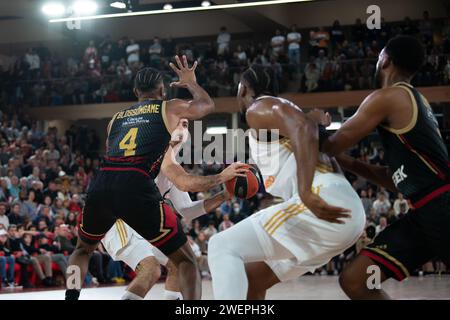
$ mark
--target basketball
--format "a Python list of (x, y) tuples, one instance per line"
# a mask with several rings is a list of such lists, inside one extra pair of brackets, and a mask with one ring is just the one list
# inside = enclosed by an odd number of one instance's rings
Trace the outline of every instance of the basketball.
[(226, 188), (229, 193), (239, 198), (248, 199), (254, 196), (258, 192), (259, 188), (261, 182), (257, 170), (253, 167), (249, 165), (249, 171), (246, 172), (246, 177), (239, 176), (232, 179), (226, 182)]

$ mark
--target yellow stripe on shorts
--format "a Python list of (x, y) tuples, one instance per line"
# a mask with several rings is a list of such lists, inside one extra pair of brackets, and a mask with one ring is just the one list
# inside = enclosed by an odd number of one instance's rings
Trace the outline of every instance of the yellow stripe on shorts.
[(273, 215), (271, 219), (270, 219), (265, 223), (263, 227), (265, 228), (269, 226), (278, 215), (283, 213), (286, 210), (288, 210), (297, 204), (292, 204), (287, 207), (278, 211)]
[(273, 235), (277, 229), (281, 227), (287, 220), (294, 216), (296, 216), (300, 214), (306, 210), (308, 208), (302, 204), (302, 205), (299, 209), (294, 212), (291, 213), (286, 216), (275, 226), (272, 229), (269, 233), (271, 235)]
[(123, 247), (126, 245), (127, 241), (126, 242), (127, 235), (123, 222), (121, 219), (117, 219), (116, 222), (116, 226), (118, 231), (122, 246)]
[(270, 224), (270, 225), (265, 226), (264, 228), (267, 232), (271, 232), (270, 231), (274, 225), (276, 225), (280, 219), (283, 219), (283, 217), (291, 213), (292, 212), (294, 212), (300, 208), (300, 205), (298, 204), (294, 204), (283, 210), (281, 210), (281, 214), (273, 220)]

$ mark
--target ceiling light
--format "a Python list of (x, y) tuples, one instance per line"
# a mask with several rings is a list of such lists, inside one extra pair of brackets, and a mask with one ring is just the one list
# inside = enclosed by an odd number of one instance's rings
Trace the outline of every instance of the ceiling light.
[(112, 3), (111, 2), (110, 6), (118, 9), (126, 9), (126, 4), (122, 1), (117, 1)]
[(41, 9), (44, 14), (50, 16), (60, 16), (64, 14), (65, 12), (65, 8), (63, 4), (56, 2), (50, 2), (45, 4), (44, 4)]
[(256, 7), (273, 5), (295, 3), (306, 2), (310, 2), (315, 0), (268, 0), (266, 1), (256, 1), (240, 3), (235, 3), (220, 5), (213, 5), (206, 7), (198, 6), (194, 7), (182, 8), (174, 8), (171, 10), (165, 10), (163, 9), (159, 10), (141, 11), (107, 14), (94, 15), (82, 17), (76, 17), (60, 18), (50, 19), (49, 22), (54, 23), (72, 21), (92, 20), (99, 19), (103, 19), (125, 17), (142, 16), (147, 15), (168, 14), (186, 12), (191, 12), (213, 10), (232, 9), (241, 8)]
[(206, 0), (207, 1), (203, 1), (201, 4), (202, 7), (209, 7), (211, 4), (211, 2)]
[(173, 8), (172, 4), (168, 3), (164, 5), (163, 9), (166, 10), (172, 10)]
[(98, 7), (97, 3), (95, 1), (87, 0), (77, 0), (79, 1), (75, 1), (72, 7), (73, 10), (76, 15), (87, 15), (92, 14), (96, 12)]

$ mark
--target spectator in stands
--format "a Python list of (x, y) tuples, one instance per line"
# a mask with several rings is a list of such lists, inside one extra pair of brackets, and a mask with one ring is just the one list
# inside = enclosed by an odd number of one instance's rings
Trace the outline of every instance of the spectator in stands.
[(277, 29), (274, 36), (271, 39), (271, 44), (272, 52), (274, 55), (278, 56), (284, 53), (286, 39), (282, 33), (279, 29)]
[(300, 45), (302, 38), (301, 34), (299, 33), (297, 29), (297, 25), (294, 24), (291, 28), (291, 31), (287, 34), (288, 52), (289, 62), (295, 66), (295, 71), (298, 72), (300, 71), (299, 66), (300, 68), (301, 54)]
[(72, 243), (72, 238), (73, 238), (68, 225), (60, 225), (59, 227), (55, 228), (55, 240), (56, 244), (62, 253), (65, 253), (69, 255), (72, 253), (75, 248), (75, 246), (73, 242)]
[(32, 220), (33, 220), (36, 218), (37, 214), (37, 210), (38, 204), (35, 199), (35, 192), (34, 190), (30, 190), (28, 193), (28, 197), (27, 200), (24, 201), (24, 204), (26, 208), (27, 213), (26, 216)]
[(373, 208), (377, 214), (379, 216), (383, 214), (387, 214), (390, 208), (391, 208), (391, 204), (389, 200), (383, 192), (379, 192), (377, 197), (377, 201), (376, 199), (373, 204)]
[(53, 245), (49, 245), (49, 240), (43, 233), (39, 238), (39, 247), (38, 247), (41, 254), (49, 255), (51, 259), (52, 262), (56, 263), (59, 267), (64, 277), (66, 276), (66, 269), (67, 271), (68, 262), (67, 257), (63, 256), (65, 255), (61, 253), (61, 248), (59, 243), (55, 241)]
[(207, 240), (208, 240), (214, 235), (218, 232), (215, 226), (215, 224), (213, 220), (211, 220), (208, 225), (208, 227), (203, 230), (203, 231), (205, 235)]
[(13, 201), (18, 199), (19, 198), (20, 188), (19, 183), (19, 179), (17, 176), (13, 176), (11, 179), (10, 184), (8, 188), (9, 193), (12, 198)]
[(424, 10), (423, 14), (423, 18), (419, 23), (419, 29), (423, 37), (424, 43), (428, 44), (427, 45), (431, 43), (433, 39), (433, 23), (430, 18), (429, 12)]
[(154, 43), (150, 46), (148, 51), (150, 56), (150, 65), (155, 68), (159, 69), (161, 65), (161, 60), (162, 52), (163, 48), (158, 37), (154, 37), (153, 42)]
[(319, 27), (314, 32), (314, 30), (310, 32), (310, 43), (312, 47), (312, 55), (317, 57), (319, 50), (324, 50), (326, 56), (327, 54), (328, 56), (328, 46), (330, 38), (329, 32), (323, 27)]
[(312, 62), (308, 64), (307, 65), (304, 72), (306, 81), (305, 82), (307, 92), (313, 92), (317, 90), (318, 88), (318, 84), (320, 77), (320, 72), (317, 67), (315, 63), (316, 62)]
[(75, 227), (77, 224), (77, 219), (76, 221), (77, 215), (77, 213), (72, 211), (73, 212), (69, 212), (65, 221), (65, 224), (69, 225), (67, 226)]
[(227, 32), (227, 28), (224, 26), (220, 28), (220, 32), (218, 36), (217, 37), (217, 55), (220, 56), (224, 56), (228, 54), (229, 52), (229, 47), (231, 39), (231, 35)]
[(444, 68), (444, 83), (445, 85), (449, 85), (450, 83), (450, 58), (447, 58), (447, 63)]
[(220, 223), (219, 228), (219, 232), (222, 231), (223, 231), (233, 226), (234, 224), (231, 220), (230, 222), (230, 218), (228, 214), (224, 214), (226, 215), (223, 215), (223, 221)]
[(16, 203), (17, 204), (13, 204), (11, 208), (11, 211), (8, 217), (9, 219), (9, 223), (12, 224), (17, 225), (22, 224), (24, 223), (24, 219), (20, 214), (20, 205)]
[(361, 200), (366, 214), (366, 216), (368, 216), (372, 207), (372, 201), (369, 197), (368, 199), (367, 191), (365, 190), (361, 190), (360, 195)]
[(319, 49), (318, 53), (318, 57), (314, 61), (317, 68), (321, 76), (322, 76), (326, 65), (328, 62), (328, 58), (325, 54), (325, 52), (323, 49)]
[(246, 52), (242, 47), (241, 45), (238, 45), (235, 52), (233, 54), (235, 60), (237, 65), (241, 66), (245, 66), (248, 65), (248, 60)]
[(10, 197), (10, 193), (8, 189), (8, 183), (6, 179), (7, 178), (0, 178), (0, 201), (3, 201), (10, 202), (12, 198)]
[(136, 43), (134, 39), (130, 39), (129, 44), (126, 48), (127, 58), (127, 63), (130, 68), (134, 67), (139, 63), (140, 59), (139, 52), (140, 54), (140, 47), (138, 43)]
[(343, 41), (345, 40), (345, 36), (344, 31), (341, 26), (339, 20), (335, 20), (331, 28), (330, 33), (330, 37), (331, 45), (333, 49), (333, 51), (338, 47), (342, 45)]
[(4, 225), (3, 226), (6, 230), (9, 228), (9, 224), (10, 225), (8, 216), (6, 215), (7, 209), (5, 203), (0, 203), (0, 225)]
[(91, 64), (97, 60), (98, 54), (97, 48), (95, 46), (95, 42), (92, 40), (90, 40), (88, 46), (85, 50), (83, 60), (86, 66), (90, 64)]
[(81, 214), (82, 212), (82, 202), (80, 196), (77, 194), (73, 194), (72, 198), (69, 205), (68, 210), (77, 214)]
[(386, 217), (382, 216), (381, 216), (379, 220), (379, 224), (376, 227), (376, 234), (378, 234), (382, 231), (387, 227), (387, 221)]
[(24, 57), (24, 61), (26, 64), (28, 68), (29, 79), (35, 79), (39, 78), (40, 74), (41, 64), (40, 58), (39, 56), (34, 49), (30, 48), (27, 52)]
[(199, 220), (197, 219), (192, 221), (192, 227), (189, 232), (189, 236), (190, 235), (192, 239), (196, 240), (201, 231), (201, 225)]
[(409, 208), (408, 201), (405, 199), (404, 198), (403, 194), (399, 193), (398, 192), (397, 198), (394, 202), (393, 208), (395, 212), (395, 216), (396, 214), (398, 216), (400, 213), (405, 214), (408, 212)]
[(110, 66), (112, 62), (112, 45), (113, 44), (109, 43), (103, 49), (101, 53), (100, 59), (101, 67), (103, 70), (107, 70)]
[(51, 160), (58, 161), (60, 158), (60, 153), (55, 147), (54, 143), (49, 142), (51, 143), (48, 144), (48, 149), (44, 150), (44, 155), (48, 161), (53, 161)]
[(247, 217), (242, 211), (241, 205), (237, 202), (234, 202), (233, 205), (233, 210), (231, 214), (229, 215), (230, 219), (233, 224), (236, 224), (241, 221)]
[[(54, 286), (55, 284), (52, 278), (53, 274), (51, 262), (51, 258), (48, 254), (43, 254), (36, 248), (31, 234), (24, 234), (22, 241), (22, 246), (24, 254), (29, 257), (34, 270), (39, 278), (45, 286)], [(41, 265), (45, 268), (43, 270)]]
[(363, 24), (360, 18), (357, 18), (354, 25), (351, 27), (352, 41), (357, 42), (363, 41), (365, 39), (366, 31), (367, 30), (366, 25)]
[[(8, 236), (8, 232), (4, 229), (0, 229), (0, 288), (2, 284), (14, 287), (15, 277), (14, 279), (15, 273), (14, 267), (15, 265), (15, 258), (11, 250), (9, 243)], [(7, 272), (6, 268), (7, 265), (9, 267)]]

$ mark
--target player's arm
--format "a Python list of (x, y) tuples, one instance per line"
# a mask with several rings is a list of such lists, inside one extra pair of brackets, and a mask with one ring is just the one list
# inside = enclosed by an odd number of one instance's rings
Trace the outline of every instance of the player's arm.
[(384, 166), (374, 165), (361, 161), (349, 156), (344, 154), (341, 154), (335, 157), (340, 166), (346, 170), (364, 178), (393, 192), (398, 192), (398, 191), (392, 179), (392, 174), (388, 166)]
[(248, 170), (246, 164), (240, 163), (234, 163), (225, 168), (221, 173), (213, 175), (203, 176), (193, 175), (185, 171), (181, 165), (176, 160), (172, 147), (169, 148), (165, 155), (161, 166), (161, 170), (176, 187), (178, 189), (185, 192), (204, 192), (237, 176), (244, 176)]
[(324, 138), (321, 144), (321, 151), (331, 156), (338, 155), (357, 143), (368, 135), (381, 123), (387, 119), (393, 107), (388, 96), (383, 93), (386, 91), (376, 91), (369, 95), (362, 103), (355, 114), (345, 122), (340, 129), (330, 136), (326, 138)]
[(324, 200), (312, 192), (312, 184), (318, 159), (318, 133), (317, 124), (308, 118), (297, 106), (286, 100), (274, 98), (264, 98), (264, 101), (257, 102), (254, 106), (249, 109), (246, 114), (247, 120), (251, 128), (257, 129), (278, 129), (281, 135), (290, 138), (291, 143), (296, 160), (297, 168), (298, 189), (301, 200), (318, 218), (335, 223), (344, 223), (338, 218), (344, 218), (350, 215), (345, 214), (348, 210), (341, 208), (328, 205)]
[(176, 188), (171, 188), (169, 195), (171, 201), (175, 208), (185, 219), (189, 221), (199, 217), (208, 213), (212, 211), (221, 205), (226, 200), (230, 199), (229, 193), (225, 191), (220, 192), (213, 196), (209, 198), (204, 200), (192, 201), (188, 193), (180, 191)]

